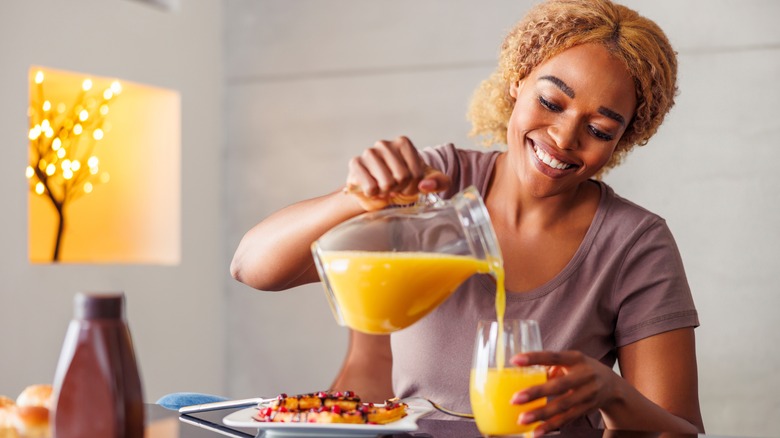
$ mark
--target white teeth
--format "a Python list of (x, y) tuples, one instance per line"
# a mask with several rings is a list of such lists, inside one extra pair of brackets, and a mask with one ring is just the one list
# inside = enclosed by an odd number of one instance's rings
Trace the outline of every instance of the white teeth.
[(573, 165), (561, 162), (554, 158), (544, 151), (537, 147), (533, 147), (537, 157), (543, 162), (549, 166), (556, 169), (563, 170), (570, 168)]

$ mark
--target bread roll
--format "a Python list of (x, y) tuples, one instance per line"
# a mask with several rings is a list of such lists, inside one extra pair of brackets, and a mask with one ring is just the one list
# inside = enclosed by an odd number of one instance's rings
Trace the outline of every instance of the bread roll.
[(5, 396), (0, 395), (0, 409), (10, 406), (14, 406), (15, 402), (10, 398)]
[(27, 387), (21, 392), (16, 401), (16, 404), (20, 407), (44, 407), (51, 410), (52, 402), (52, 385), (46, 384), (38, 384), (36, 385), (31, 385)]
[(3, 434), (6, 429), (14, 428), (13, 418), (15, 411), (16, 406), (13, 400), (5, 396), (0, 396), (0, 438), (6, 437)]
[(5, 396), (0, 396), (0, 438), (20, 438), (15, 427), (16, 405), (13, 400)]
[(47, 384), (38, 384), (26, 387), (17, 398), (12, 417), (12, 423), (18, 433), (25, 438), (51, 438), (50, 419), (50, 410), (52, 403), (52, 386)]
[(17, 406), (16, 410), (15, 423), (16, 429), (20, 434), (26, 438), (50, 438), (51, 434), (49, 418), (50, 413), (48, 408), (41, 406)]
[(0, 438), (21, 438), (17, 431), (15, 427), (11, 426), (7, 427), (0, 427)]

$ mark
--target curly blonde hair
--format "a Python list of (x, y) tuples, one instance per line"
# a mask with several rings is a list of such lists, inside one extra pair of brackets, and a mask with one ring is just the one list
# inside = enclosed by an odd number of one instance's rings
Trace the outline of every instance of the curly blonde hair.
[(472, 98), (468, 116), (472, 124), (471, 136), (481, 136), (483, 145), (506, 144), (507, 126), (515, 101), (509, 93), (510, 85), (527, 77), (533, 68), (565, 50), (574, 46), (589, 43), (602, 44), (614, 56), (623, 62), (635, 83), (637, 106), (635, 114), (618, 143), (614, 153), (604, 170), (615, 167), (635, 145), (644, 145), (655, 133), (673, 104), (677, 89), (677, 65), (676, 54), (662, 30), (652, 21), (640, 15), (635, 11), (607, 0), (549, 0), (535, 6), (508, 34), (502, 46), (497, 70), (477, 88)]

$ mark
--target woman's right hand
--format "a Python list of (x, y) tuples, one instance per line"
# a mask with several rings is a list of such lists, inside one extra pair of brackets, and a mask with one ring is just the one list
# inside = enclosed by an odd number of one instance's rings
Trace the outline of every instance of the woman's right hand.
[(393, 141), (378, 141), (374, 145), (350, 161), (345, 191), (353, 196), (364, 210), (369, 211), (379, 210), (393, 204), (407, 204), (415, 201), (420, 193), (428, 193), (442, 191), (448, 189), (451, 183), (450, 178), (438, 170), (431, 167), (426, 164), (415, 147), (409, 139), (403, 136)]

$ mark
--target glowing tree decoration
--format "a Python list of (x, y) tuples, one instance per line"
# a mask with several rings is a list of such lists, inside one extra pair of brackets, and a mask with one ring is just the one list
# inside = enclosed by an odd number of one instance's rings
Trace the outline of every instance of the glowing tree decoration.
[(108, 182), (108, 174), (99, 170), (99, 159), (95, 152), (96, 147), (104, 136), (104, 122), (109, 110), (109, 104), (121, 91), (121, 84), (116, 81), (100, 93), (92, 90), (93, 84), (90, 79), (85, 79), (75, 102), (70, 108), (64, 103), (54, 103), (46, 99), (44, 92), (44, 72), (38, 71), (34, 78), (34, 88), (31, 93), (29, 141), (30, 139), (30, 164), (27, 168), (26, 174), (33, 192), (49, 200), (57, 212), (58, 222), (52, 260), (58, 262), (66, 224), (65, 215), (67, 206), (76, 199), (93, 191), (96, 184)]

